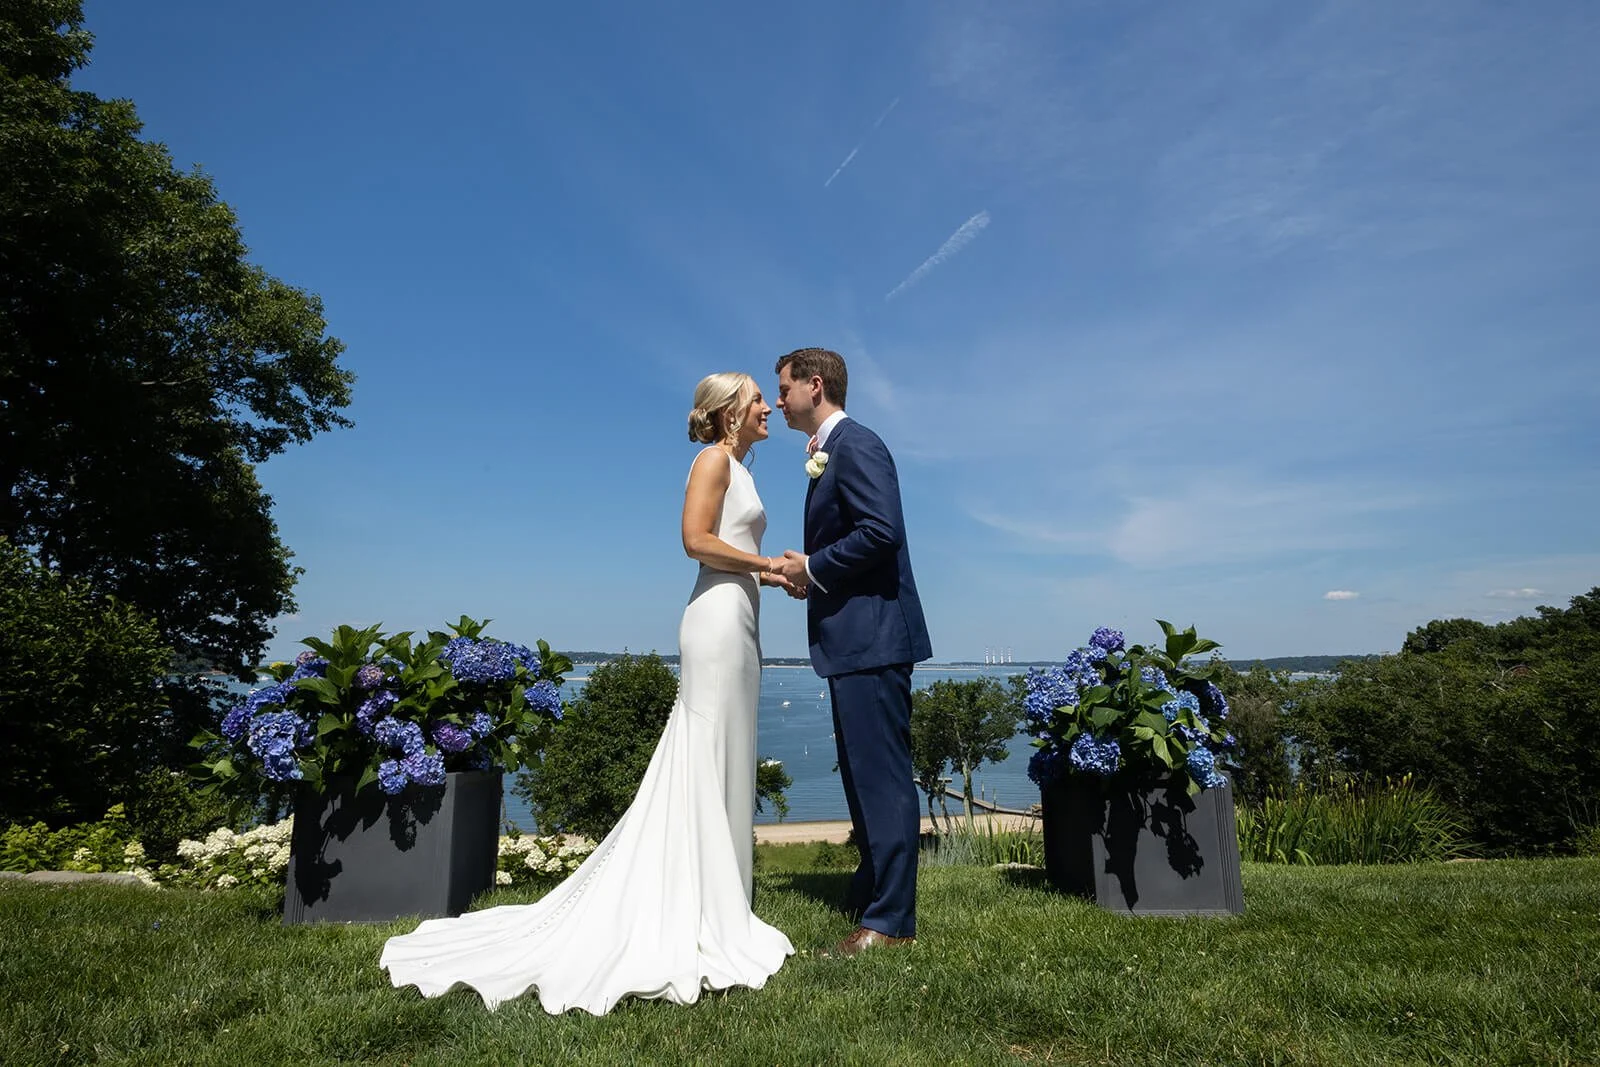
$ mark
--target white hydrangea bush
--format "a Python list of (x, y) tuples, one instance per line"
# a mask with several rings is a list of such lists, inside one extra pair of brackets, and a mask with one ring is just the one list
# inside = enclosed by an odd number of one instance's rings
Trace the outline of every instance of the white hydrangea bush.
[(496, 884), (502, 886), (548, 883), (560, 881), (576, 870), (595, 849), (595, 843), (583, 837), (562, 834), (541, 836), (514, 834), (499, 839), (499, 857)]
[[(293, 816), (239, 833), (225, 827), (211, 831), (203, 840), (182, 840), (176, 849), (180, 861), (151, 870), (145, 866), (145, 850), (137, 840), (128, 844), (122, 851), (124, 869), (152, 887), (172, 887), (219, 891), (254, 887), (281, 891), (285, 884), (293, 827)], [(515, 833), (499, 838), (496, 886), (549, 884), (560, 881), (577, 869), (595, 850), (595, 843), (581, 836), (560, 834), (540, 836)]]
[(224, 890), (251, 886), (277, 889), (284, 885), (294, 822), (292, 816), (275, 823), (261, 825), (241, 833), (223, 827), (212, 831), (204, 840), (183, 840), (176, 849), (181, 863), (162, 866), (156, 877), (164, 884), (211, 890)]

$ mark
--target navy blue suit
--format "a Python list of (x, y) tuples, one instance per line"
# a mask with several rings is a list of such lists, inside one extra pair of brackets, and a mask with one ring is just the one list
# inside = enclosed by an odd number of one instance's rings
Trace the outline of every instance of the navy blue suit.
[(813, 582), (808, 597), (808, 640), (813, 667), (830, 685), (840, 772), (862, 861), (851, 883), (847, 909), (859, 914), (862, 925), (894, 937), (915, 934), (915, 888), (920, 819), (910, 757), (911, 665), (931, 656), (931, 646), (911, 567), (895, 464), (880, 437), (848, 417), (834, 426), (824, 447), (829, 459), (821, 476), (811, 480), (805, 507), (804, 545)]

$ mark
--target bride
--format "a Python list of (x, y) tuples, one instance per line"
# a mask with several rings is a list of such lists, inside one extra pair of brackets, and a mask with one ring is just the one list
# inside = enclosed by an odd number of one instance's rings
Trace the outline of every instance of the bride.
[(755, 442), (766, 439), (769, 409), (753, 379), (743, 373), (719, 373), (700, 381), (689, 418), (690, 439), (709, 445), (696, 456), (687, 482), (682, 525), (684, 549), (701, 567), (679, 627), (680, 681), (678, 697), (634, 800), (613, 829), (574, 873), (535, 904), (502, 906), (422, 923), (413, 933), (389, 939), (379, 959), (395, 986), (414, 985), (428, 998), (464, 984), (478, 992), (489, 1009), (534, 988), (544, 1009), (554, 1015), (576, 1007), (599, 1016), (628, 995), (692, 1004), (703, 990), (762, 986), (794, 950), (787, 937), (751, 912), (757, 704), (760, 684), (759, 583), (792, 590), (771, 559), (758, 555), (766, 515), (743, 460)]

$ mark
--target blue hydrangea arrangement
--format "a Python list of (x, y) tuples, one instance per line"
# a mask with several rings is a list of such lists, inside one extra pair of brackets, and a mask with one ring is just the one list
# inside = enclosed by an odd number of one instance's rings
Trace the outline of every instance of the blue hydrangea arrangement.
[(1211, 680), (1215, 662), (1193, 663), (1190, 658), (1220, 647), (1215, 641), (1197, 637), (1194, 627), (1179, 632), (1167, 621), (1157, 620), (1166, 640), (1163, 647), (1126, 646), (1122, 632), (1106, 627), (1097, 628), (1086, 646), (1073, 650), (1059, 667), (1031, 670), (1026, 676), (1025, 717), (1036, 751), (1029, 764), (1029, 776), (1042, 787), (1065, 775), (1126, 776), (1140, 780), (1183, 779), (1190, 794), (1225, 784), (1222, 771), (1237, 743), (1227, 726), (1229, 708), (1225, 697)]
[(410, 632), (388, 636), (377, 626), (361, 630), (341, 625), (328, 641), (306, 638), (307, 649), (291, 663), (274, 663), (268, 670), (272, 680), (223, 714), (217, 733), (205, 732), (193, 742), (212, 757), (198, 768), (218, 784), (249, 776), (275, 783), (304, 781), (318, 787), (333, 777), (356, 778), (359, 789), (375, 783), (385, 794), (398, 795), (412, 785), (427, 788), (443, 786), (447, 772), (459, 770), (514, 770), (536, 762), (563, 710), (559, 688), (573, 663), (538, 640), (537, 650), (484, 636), (485, 625), (464, 616), (455, 625), (415, 643)]

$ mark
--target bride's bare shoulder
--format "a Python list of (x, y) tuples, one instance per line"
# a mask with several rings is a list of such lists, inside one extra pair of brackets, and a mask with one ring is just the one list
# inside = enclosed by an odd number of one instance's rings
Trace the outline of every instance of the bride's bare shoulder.
[(715, 445), (709, 445), (701, 450), (695, 458), (691, 467), (689, 478), (691, 482), (703, 481), (713, 485), (726, 485), (731, 477), (731, 458), (725, 450)]

